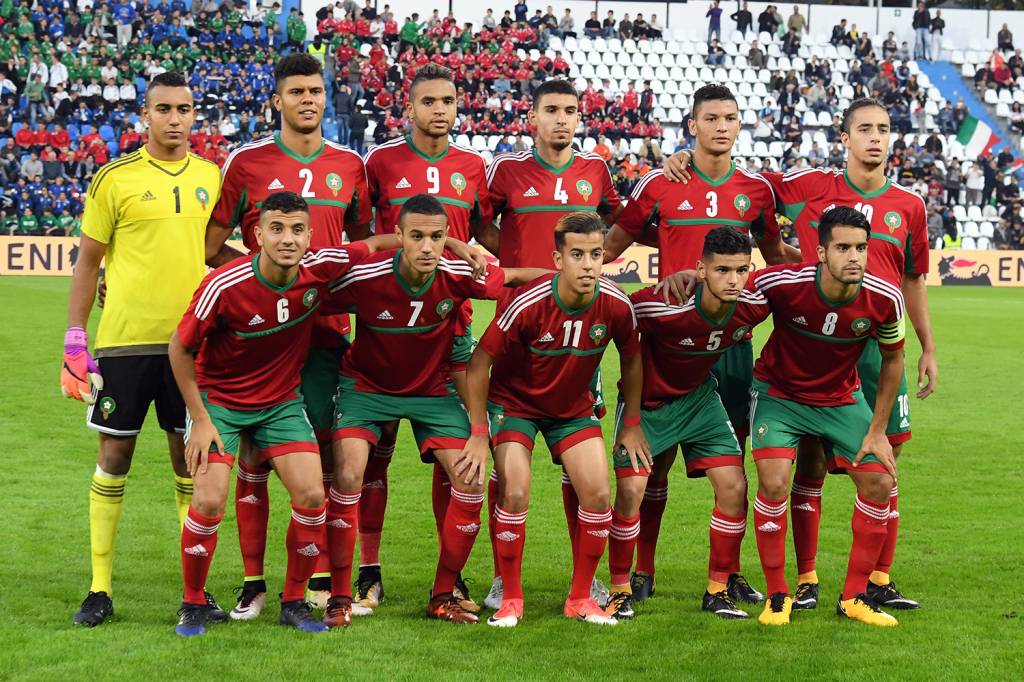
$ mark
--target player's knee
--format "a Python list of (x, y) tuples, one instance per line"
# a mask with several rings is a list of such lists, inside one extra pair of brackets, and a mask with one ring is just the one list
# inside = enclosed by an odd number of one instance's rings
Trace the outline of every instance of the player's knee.
[(899, 457), (902, 451), (903, 443), (892, 446), (892, 450), (894, 459)]
[(484, 492), (484, 486), (476, 483), (466, 484), (460, 480), (457, 482), (452, 482), (452, 489), (461, 493), (469, 495), (482, 495)]
[(746, 500), (747, 490), (747, 484), (741, 473), (739, 475), (717, 483), (715, 487), (715, 497), (717, 506), (726, 514), (735, 515), (741, 511)]
[(864, 477), (858, 484), (858, 493), (869, 500), (881, 504), (888, 502), (893, 484), (893, 478), (888, 474), (879, 473), (868, 477)]
[(524, 511), (528, 508), (529, 498), (529, 491), (527, 487), (506, 482), (504, 488), (501, 498), (502, 502), (501, 505), (502, 509), (510, 513), (514, 513)]
[(323, 487), (318, 480), (307, 485), (303, 485), (293, 492), (291, 496), (292, 502), (295, 506), (311, 509), (315, 509), (323, 506), (325, 499)]
[(215, 517), (223, 515), (225, 510), (226, 496), (220, 495), (213, 491), (201, 491), (197, 489), (194, 493), (190, 503), (191, 507), (198, 513), (207, 517)]
[(606, 487), (602, 489), (596, 489), (592, 491), (586, 491), (581, 494), (578, 492), (580, 506), (586, 509), (595, 511), (608, 509), (610, 506), (610, 490)]
[(789, 481), (788, 476), (780, 474), (770, 474), (759, 477), (759, 493), (768, 499), (777, 500), (787, 497), (789, 493)]

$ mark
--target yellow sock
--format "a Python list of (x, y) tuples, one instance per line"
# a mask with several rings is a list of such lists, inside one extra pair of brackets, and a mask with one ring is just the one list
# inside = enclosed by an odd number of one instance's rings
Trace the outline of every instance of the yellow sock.
[(175, 474), (175, 496), (180, 528), (183, 528), (184, 523), (188, 513), (188, 510), (193, 493), (193, 481), (191, 477), (182, 477)]
[(813, 584), (818, 584), (819, 580), (815, 570), (810, 572), (799, 574), (797, 579), (797, 583), (800, 584), (808, 583)]
[(112, 568), (116, 535), (122, 511), (126, 476), (110, 475), (98, 467), (92, 478), (90, 493), (90, 527), (92, 578), (91, 592), (106, 592), (112, 596)]
[(889, 574), (883, 572), (877, 571), (873, 571), (870, 576), (868, 580), (876, 585), (888, 585), (891, 581)]
[(707, 592), (713, 595), (726, 590), (727, 588), (726, 583), (717, 582), (710, 579), (709, 578), (708, 583)]

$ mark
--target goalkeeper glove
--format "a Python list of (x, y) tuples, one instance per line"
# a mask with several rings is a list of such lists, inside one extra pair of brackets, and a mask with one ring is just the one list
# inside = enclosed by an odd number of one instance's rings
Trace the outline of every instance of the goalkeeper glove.
[(61, 371), (61, 390), (63, 395), (90, 404), (95, 403), (96, 395), (103, 387), (103, 380), (98, 366), (88, 352), (87, 343), (88, 339), (85, 330), (79, 327), (73, 327), (68, 329), (65, 336), (64, 345), (63, 363)]

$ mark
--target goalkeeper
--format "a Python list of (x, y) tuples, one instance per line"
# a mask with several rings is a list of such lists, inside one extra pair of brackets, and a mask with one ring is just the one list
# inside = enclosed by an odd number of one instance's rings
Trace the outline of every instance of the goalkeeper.
[[(195, 120), (193, 98), (185, 78), (170, 71), (151, 80), (142, 113), (150, 133), (145, 147), (104, 165), (93, 177), (85, 203), (80, 250), (70, 290), (61, 383), (63, 395), (89, 403), (87, 425), (99, 433), (99, 453), (91, 484), (89, 510), (93, 586), (73, 619), (73, 624), (94, 627), (113, 615), (111, 579), (114, 545), (123, 504), (126, 480), (138, 436), (151, 403), (155, 402), (158, 425), (166, 432), (173, 467), (179, 522), (183, 522), (191, 499), (192, 482), (184, 462), (185, 406), (174, 381), (167, 355), (168, 341), (205, 272), (204, 255), (205, 228), (219, 196), (220, 174), (216, 165), (188, 153), (188, 133)], [(90, 356), (85, 328), (93, 305), (100, 265), (105, 258), (107, 291), (95, 345), (96, 362)], [(212, 619), (228, 617), (207, 594)]]

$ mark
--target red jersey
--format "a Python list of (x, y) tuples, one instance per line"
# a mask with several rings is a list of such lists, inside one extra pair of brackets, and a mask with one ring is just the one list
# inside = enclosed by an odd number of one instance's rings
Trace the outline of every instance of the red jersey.
[(865, 215), (871, 225), (867, 271), (899, 287), (904, 274), (926, 274), (929, 269), (929, 242), (927, 234), (927, 216), (924, 201), (917, 193), (888, 180), (881, 189), (870, 194), (863, 193), (850, 181), (846, 172), (841, 170), (807, 169), (784, 174), (767, 172), (765, 176), (773, 186), (781, 204), (781, 210), (793, 223), (804, 259), (815, 260), (818, 241), (817, 227), (821, 215), (830, 208), (839, 205), (854, 207)]
[(610, 340), (614, 340), (621, 356), (630, 358), (639, 352), (636, 318), (628, 297), (609, 280), (600, 277), (592, 301), (581, 309), (570, 309), (560, 298), (557, 291), (558, 274), (548, 274), (516, 290), (508, 303), (493, 320), (480, 341), (480, 347), (495, 359), (491, 375), (490, 400), (504, 406), (506, 415), (538, 419), (553, 418), (562, 419), (577, 418), (593, 414), (593, 399), (589, 385)]
[(258, 269), (259, 254), (239, 258), (209, 273), (196, 291), (189, 307), (177, 328), (178, 336), (185, 347), (197, 352), (195, 367), (198, 386), (212, 403), (236, 410), (260, 410), (297, 398), (301, 367), (305, 363), (316, 313), (331, 282), (343, 276), (352, 265), (368, 255), (366, 244), (356, 243), (343, 248), (312, 251), (302, 258), (296, 278), (285, 287), (275, 287), (261, 276)]
[(690, 299), (683, 305), (664, 304), (662, 294), (655, 294), (654, 287), (647, 287), (629, 295), (637, 315), (643, 359), (643, 377), (642, 408), (653, 409), (693, 391), (702, 385), (708, 376), (712, 367), (729, 348), (746, 337), (751, 329), (769, 316), (768, 302), (763, 295), (752, 291), (742, 291), (740, 298), (722, 320), (717, 323), (707, 316), (700, 305), (703, 284), (698, 285)]
[[(310, 249), (318, 249), (342, 246), (345, 227), (369, 223), (372, 219), (372, 209), (367, 188), (365, 171), (361, 157), (353, 151), (325, 139), (319, 151), (308, 157), (300, 157), (283, 145), (278, 134), (241, 146), (231, 153), (222, 170), (223, 179), (221, 196), (211, 216), (224, 226), (241, 229), (244, 244), (252, 254), (258, 249), (254, 233), (262, 203), (270, 194), (281, 191), (292, 191), (303, 197), (309, 205), (312, 231)], [(342, 334), (349, 332), (347, 316), (318, 320), (313, 343), (318, 347), (339, 347)]]
[(688, 184), (670, 182), (661, 170), (651, 171), (636, 185), (625, 208), (616, 223), (636, 240), (640, 240), (649, 224), (657, 230), (658, 246), (658, 273), (659, 279), (683, 270), (693, 269), (700, 258), (707, 233), (718, 226), (729, 225), (754, 236), (758, 242), (780, 238), (780, 232), (775, 215), (775, 197), (769, 183), (760, 175), (747, 172), (733, 164), (728, 174), (719, 181), (712, 181), (693, 166), (693, 174)]
[(449, 234), (456, 239), (466, 242), (470, 241), (470, 225), (473, 220), (488, 221), (492, 218), (483, 157), (474, 150), (449, 142), (447, 149), (436, 157), (428, 157), (415, 147), (409, 135), (375, 147), (366, 156), (366, 169), (370, 198), (376, 210), (376, 234), (390, 234), (394, 231), (402, 205), (413, 196), (424, 193), (434, 196), (445, 206), (449, 222)]
[(499, 260), (506, 267), (552, 267), (552, 253), (554, 249), (554, 225), (563, 214), (575, 211), (594, 211), (612, 213), (617, 210), (621, 202), (605, 162), (597, 154), (574, 151), (569, 162), (559, 169), (550, 166), (534, 151), (500, 155), (493, 162), (488, 171), (487, 180), (494, 216), (501, 215)]
[(448, 362), (454, 338), (458, 307), (469, 298), (496, 299), (504, 287), (504, 272), (493, 266), (484, 278), (473, 280), (471, 266), (446, 252), (433, 276), (417, 291), (412, 290), (398, 272), (401, 250), (376, 253), (331, 286), (331, 308), (355, 309), (357, 320), (355, 341), (342, 360), (341, 374), (355, 379), (357, 389), (365, 392), (412, 396), (445, 396), (448, 377)]
[(755, 378), (768, 384), (770, 394), (808, 405), (831, 406), (855, 403), (852, 395), (859, 387), (857, 362), (869, 337), (875, 337), (883, 349), (897, 349), (903, 347), (905, 335), (904, 302), (899, 288), (872, 274), (866, 274), (855, 295), (847, 301), (838, 303), (825, 298), (820, 287), (820, 265), (805, 263), (778, 265), (753, 273), (747, 287), (767, 298), (773, 317), (773, 330), (754, 367)]

